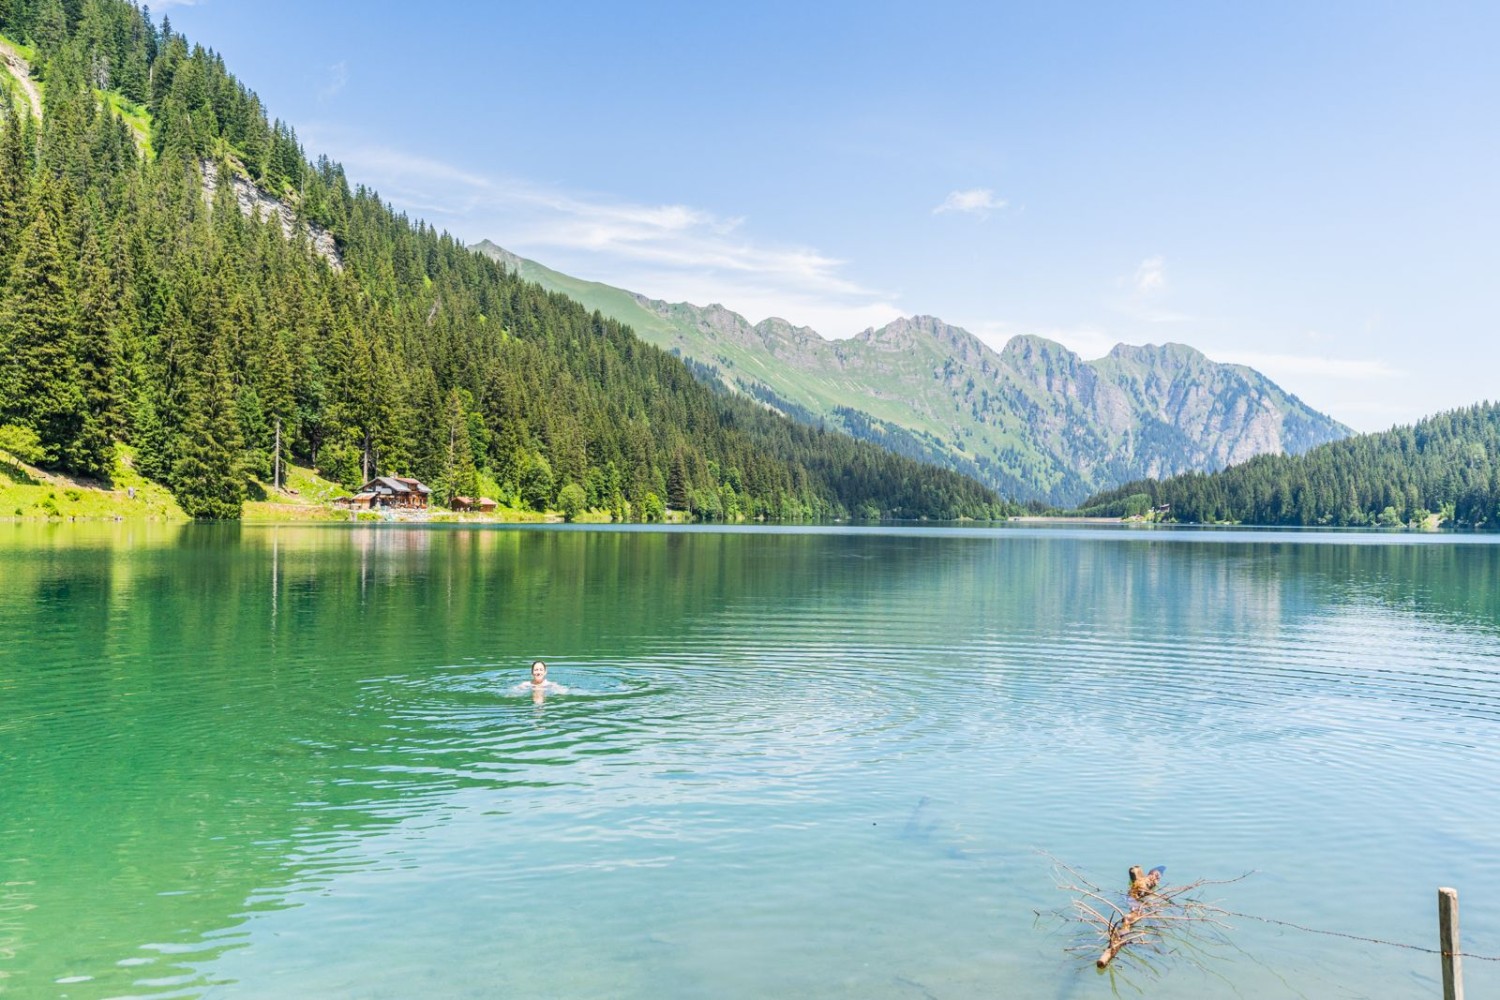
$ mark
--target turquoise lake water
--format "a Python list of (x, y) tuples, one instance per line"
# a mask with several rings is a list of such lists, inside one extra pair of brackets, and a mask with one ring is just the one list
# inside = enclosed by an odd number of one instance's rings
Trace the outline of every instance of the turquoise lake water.
[[(1110, 978), (1073, 954), (1053, 857), (1118, 890), (1130, 864), (1167, 864), (1168, 882), (1250, 876), (1208, 892), (1227, 910), (1433, 948), (1438, 885), (1460, 889), (1465, 950), (1500, 956), (1500, 542), (1496, 537), (1062, 528), (698, 529), (304, 526), (0, 525), (0, 993), (20, 997), (1038, 997), (1439, 997), (1437, 956), (1233, 917), (1218, 944)], [(538, 703), (515, 687), (536, 657), (567, 690)], [(1469, 997), (1500, 996), (1500, 963), (1467, 961)]]

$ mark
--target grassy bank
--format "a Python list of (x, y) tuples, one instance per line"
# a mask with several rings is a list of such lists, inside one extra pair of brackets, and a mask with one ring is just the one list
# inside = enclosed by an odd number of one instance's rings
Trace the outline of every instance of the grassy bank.
[(188, 520), (167, 489), (140, 476), (132, 466), (133, 452), (122, 447), (116, 459), (114, 474), (108, 484), (45, 471), (0, 452), (0, 520), (116, 520), (137, 519), (182, 521)]
[[(121, 445), (118, 452), (113, 476), (108, 483), (43, 470), (0, 451), (0, 521), (109, 521), (128, 520), (189, 521), (166, 487), (143, 478), (133, 467), (134, 449)], [(243, 522), (257, 524), (314, 522), (385, 521), (384, 512), (352, 512), (333, 505), (337, 498), (349, 496), (351, 491), (305, 467), (289, 466), (282, 490), (253, 479), (242, 511)], [(501, 524), (562, 522), (563, 514), (502, 505), (489, 512), (455, 512), (440, 508), (411, 515), (393, 514), (395, 520), (456, 524)], [(576, 519), (579, 523), (609, 523), (608, 510), (583, 511)], [(684, 521), (687, 515), (669, 510), (668, 521)]]

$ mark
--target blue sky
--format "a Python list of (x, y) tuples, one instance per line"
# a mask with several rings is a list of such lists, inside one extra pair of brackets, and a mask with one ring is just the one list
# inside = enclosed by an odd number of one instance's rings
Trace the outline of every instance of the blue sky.
[(1500, 394), (1500, 61), (1494, 58), (1500, 7), (1492, 4), (845, 4), (335, 3), (318, 0), (180, 0), (152, 11), (211, 49), (301, 136), (310, 154), (327, 153), (402, 209), (473, 243), (485, 237), (560, 270), (675, 301), (720, 302), (756, 320), (775, 314), (839, 337), (902, 315), (934, 314), (999, 346), (1014, 333), (1041, 333), (1095, 358), (1115, 343), (1189, 343), (1218, 360), (1246, 362), (1355, 429), (1373, 430)]

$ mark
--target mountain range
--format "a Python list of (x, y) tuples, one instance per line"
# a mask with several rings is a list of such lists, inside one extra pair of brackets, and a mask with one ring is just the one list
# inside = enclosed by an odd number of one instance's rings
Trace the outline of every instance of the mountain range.
[(1062, 345), (1038, 336), (1016, 336), (997, 352), (971, 333), (930, 316), (904, 318), (838, 341), (774, 317), (755, 324), (723, 306), (668, 303), (612, 286), (565, 275), (485, 240), (474, 247), (523, 277), (632, 327), (639, 336), (688, 360), (699, 376), (807, 423), (832, 427), (913, 457), (963, 471), (1015, 499), (1070, 506), (1094, 492), (1132, 480), (1219, 469), (1263, 453), (1296, 453), (1349, 436), (1351, 429), (1310, 407), (1250, 367), (1217, 363), (1185, 344), (1117, 346), (1104, 358), (1088, 362)]

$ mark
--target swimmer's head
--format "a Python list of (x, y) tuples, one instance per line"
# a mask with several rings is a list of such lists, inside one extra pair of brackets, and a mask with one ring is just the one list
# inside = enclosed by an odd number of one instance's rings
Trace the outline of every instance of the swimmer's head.
[(545, 681), (547, 670), (546, 664), (542, 661), (538, 660), (533, 662), (531, 666), (531, 676), (533, 684), (541, 684)]

